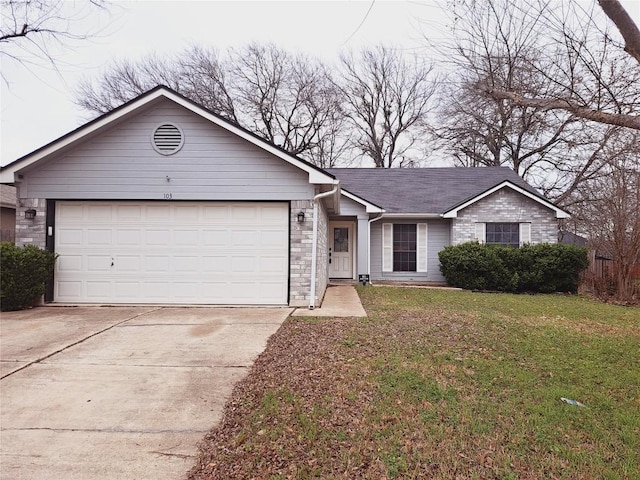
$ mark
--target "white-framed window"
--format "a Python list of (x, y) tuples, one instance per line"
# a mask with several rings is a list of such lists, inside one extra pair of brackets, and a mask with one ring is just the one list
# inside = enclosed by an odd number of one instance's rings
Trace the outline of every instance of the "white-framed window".
[(382, 223), (382, 268), (383, 272), (427, 272), (427, 235), (428, 229), (426, 223), (417, 223), (413, 224), (407, 223)]
[(514, 222), (480, 222), (475, 225), (476, 239), (481, 243), (514, 247), (516, 248), (531, 242), (531, 223), (526, 222), (522, 223)]

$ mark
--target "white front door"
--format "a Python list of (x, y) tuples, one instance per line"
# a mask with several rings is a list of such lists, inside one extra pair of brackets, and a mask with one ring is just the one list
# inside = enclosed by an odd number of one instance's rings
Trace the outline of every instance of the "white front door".
[(353, 230), (353, 222), (330, 222), (329, 247), (329, 278), (353, 278), (353, 253), (354, 247)]

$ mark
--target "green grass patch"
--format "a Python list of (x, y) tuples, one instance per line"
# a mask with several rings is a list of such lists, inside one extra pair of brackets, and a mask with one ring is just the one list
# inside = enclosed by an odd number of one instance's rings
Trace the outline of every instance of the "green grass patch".
[[(369, 316), (365, 319), (289, 319), (274, 337), (238, 393), (235, 409), (212, 435), (191, 478), (345, 478), (594, 479), (640, 479), (640, 309), (601, 304), (579, 296), (491, 294), (389, 287), (357, 288)], [(560, 401), (561, 396), (584, 402), (585, 408), (572, 406)], [(241, 443), (251, 448), (233, 448)]]

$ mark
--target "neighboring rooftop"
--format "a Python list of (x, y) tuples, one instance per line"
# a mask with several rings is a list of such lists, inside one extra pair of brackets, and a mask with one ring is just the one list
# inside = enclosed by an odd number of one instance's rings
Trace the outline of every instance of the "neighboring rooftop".
[(16, 187), (7, 185), (0, 184), (0, 207), (7, 208), (11, 208), (16, 209)]
[(541, 194), (508, 167), (487, 167), (467, 168), (445, 167), (443, 168), (397, 168), (393, 169), (377, 168), (331, 168), (325, 170), (339, 178), (342, 188), (362, 198), (383, 208), (389, 213), (412, 213), (441, 214), (461, 204), (506, 181), (510, 182), (542, 198)]

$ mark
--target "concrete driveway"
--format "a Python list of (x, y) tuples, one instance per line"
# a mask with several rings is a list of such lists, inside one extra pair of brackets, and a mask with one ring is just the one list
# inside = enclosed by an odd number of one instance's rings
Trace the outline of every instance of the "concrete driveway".
[(196, 444), (213, 425), (221, 419), (222, 409), (236, 382), (245, 376), (256, 357), (263, 351), (267, 340), (279, 327), (292, 310), (280, 308), (78, 307), (41, 307), (27, 311), (2, 313), (0, 322), (0, 478), (5, 479), (181, 479), (192, 464), (197, 451)]

